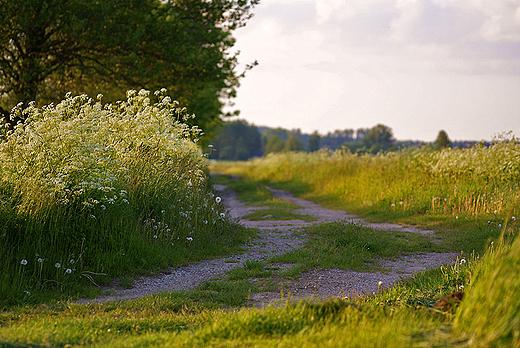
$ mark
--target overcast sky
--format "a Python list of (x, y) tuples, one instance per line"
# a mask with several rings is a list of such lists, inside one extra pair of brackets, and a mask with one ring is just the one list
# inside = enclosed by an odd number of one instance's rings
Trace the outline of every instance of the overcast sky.
[(323, 134), (336, 129), (367, 128), (382, 123), (392, 128), (397, 139), (433, 141), (442, 128), (452, 140), (491, 140), (495, 134), (511, 130), (520, 137), (520, 0), (261, 0), (247, 26), (235, 32), (241, 62), (246, 64), (258, 59), (259, 64), (243, 79), (235, 102), (242, 118), (253, 124), (292, 129), (298, 128), (307, 133), (316, 130)]

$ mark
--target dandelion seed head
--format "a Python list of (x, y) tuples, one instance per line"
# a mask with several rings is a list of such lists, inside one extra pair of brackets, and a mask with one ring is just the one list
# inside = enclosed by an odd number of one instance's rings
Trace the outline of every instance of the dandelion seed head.
[(72, 273), (72, 269), (68, 268), (65, 270), (65, 274), (69, 274)]
[(217, 196), (215, 199), (216, 203), (220, 203), (222, 199), (220, 198), (222, 197)]
[(28, 263), (26, 259), (22, 259), (20, 263), (20, 264), (26, 266), (24, 265), (28, 265), (26, 264)]
[(61, 268), (61, 264), (59, 263), (55, 263), (55, 268)]

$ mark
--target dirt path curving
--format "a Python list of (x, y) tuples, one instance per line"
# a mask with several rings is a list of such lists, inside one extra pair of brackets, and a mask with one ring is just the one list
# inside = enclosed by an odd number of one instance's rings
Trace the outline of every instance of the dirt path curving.
[[(342, 211), (328, 209), (309, 201), (295, 197), (288, 192), (269, 188), (274, 196), (288, 201), (302, 208), (294, 212), (317, 217), (317, 221), (308, 222), (300, 220), (275, 221), (271, 220), (251, 221), (242, 218), (251, 212), (263, 208), (247, 206), (238, 200), (236, 193), (222, 185), (215, 185), (214, 189), (222, 198), (229, 211), (230, 216), (245, 226), (259, 229), (258, 237), (249, 244), (243, 247), (243, 253), (228, 257), (203, 261), (174, 269), (170, 269), (158, 275), (142, 277), (135, 281), (133, 289), (105, 288), (112, 295), (104, 295), (94, 299), (81, 299), (79, 303), (112, 301), (137, 298), (159, 292), (192, 289), (202, 282), (222, 275), (234, 268), (240, 267), (246, 262), (252, 260), (256, 261), (283, 254), (301, 247), (306, 240), (304, 236), (293, 232), (312, 224), (334, 221), (347, 220), (359, 223), (374, 229), (411, 232), (424, 234), (434, 238), (433, 231), (421, 230), (394, 224), (382, 223), (383, 224), (367, 223), (353, 215), (349, 215)], [(372, 293), (378, 290), (378, 283), (382, 282), (383, 287), (391, 286), (397, 281), (425, 269), (436, 268), (454, 262), (459, 254), (453, 253), (423, 253), (405, 256), (395, 261), (384, 261), (382, 266), (390, 271), (383, 273), (369, 273), (346, 271), (335, 269), (324, 270), (320, 269), (304, 273), (300, 279), (286, 282), (282, 288), (283, 292), (289, 294), (296, 300), (313, 297), (322, 298), (337, 296), (355, 296)], [(280, 293), (265, 292), (251, 295), (250, 305), (261, 307), (280, 300)]]

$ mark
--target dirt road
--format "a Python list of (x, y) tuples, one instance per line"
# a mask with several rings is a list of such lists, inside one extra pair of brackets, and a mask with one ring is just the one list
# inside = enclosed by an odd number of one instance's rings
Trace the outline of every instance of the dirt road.
[[(86, 299), (78, 302), (101, 302), (136, 298), (164, 291), (187, 290), (192, 289), (203, 281), (221, 276), (232, 269), (241, 266), (248, 260), (263, 260), (273, 256), (282, 254), (303, 246), (306, 237), (293, 232), (312, 224), (334, 221), (349, 220), (375, 229), (388, 230), (396, 230), (423, 234), (435, 238), (434, 232), (387, 223), (381, 224), (368, 223), (342, 211), (328, 209), (309, 201), (298, 198), (285, 191), (270, 189), (274, 196), (288, 201), (303, 208), (295, 210), (296, 213), (317, 217), (316, 221), (308, 222), (300, 220), (278, 221), (269, 220), (251, 221), (243, 218), (250, 212), (262, 208), (247, 206), (238, 200), (235, 193), (222, 185), (215, 185), (214, 189), (222, 198), (232, 217), (245, 226), (258, 228), (260, 231), (256, 239), (244, 247), (244, 252), (238, 255), (222, 258), (202, 261), (198, 263), (169, 270), (158, 275), (142, 277), (135, 281), (133, 288), (127, 289), (107, 288), (111, 295), (104, 295), (94, 299)], [(394, 282), (424, 270), (455, 262), (457, 257), (457, 253), (423, 253), (403, 257), (395, 261), (382, 261), (382, 266), (390, 271), (383, 273), (368, 273), (331, 269), (325, 270), (319, 269), (304, 273), (298, 280), (285, 281), (282, 290), (296, 300), (313, 297), (324, 298), (335, 296), (356, 296), (376, 292), (380, 283), (384, 287), (392, 286)], [(252, 306), (262, 307), (280, 300), (280, 292), (253, 293), (250, 302)], [(280, 267), (290, 267), (290, 265), (276, 265)]]

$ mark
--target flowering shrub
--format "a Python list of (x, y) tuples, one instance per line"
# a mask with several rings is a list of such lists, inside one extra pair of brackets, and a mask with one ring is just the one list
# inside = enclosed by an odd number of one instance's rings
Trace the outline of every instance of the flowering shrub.
[[(239, 243), (240, 239), (227, 234), (229, 221), (222, 218), (224, 212), (207, 187), (205, 159), (197, 143), (201, 130), (184, 123), (191, 116), (162, 90), (152, 95), (147, 91), (128, 91), (126, 100), (111, 104), (103, 104), (99, 95), (96, 101), (85, 95), (76, 96), (68, 95), (60, 103), (39, 108), (32, 104), (24, 110), (20, 105), (13, 110), (13, 117), (23, 113), (27, 120), (10, 131), (0, 130), (5, 139), (0, 144), (0, 254), (8, 256), (0, 260), (0, 266), (25, 279), (35, 279), (32, 283), (6, 275), (6, 279), (0, 279), (0, 294), (11, 291), (5, 285), (19, 283), (20, 291), (60, 283), (65, 275), (82, 275), (92, 282), (91, 272), (104, 272), (113, 275), (137, 268), (161, 266), (192, 254), (208, 252), (207, 244), (214, 245), (217, 250)], [(82, 255), (74, 267), (62, 269), (63, 260), (69, 260)], [(30, 263), (35, 254), (46, 255), (50, 262)]]
[[(201, 157), (198, 149), (192, 138), (198, 136), (199, 130), (190, 128), (182, 122), (189, 116), (166, 96), (159, 94), (159, 101), (151, 106), (148, 91), (142, 90), (138, 93), (129, 90), (127, 101), (104, 105), (99, 100), (95, 102), (85, 95), (74, 97), (70, 95), (56, 106), (51, 104), (40, 109), (31, 104), (25, 111), (18, 107), (13, 111), (14, 116), (23, 112), (27, 117), (25, 123), (19, 124), (7, 137), (7, 141), (0, 144), (0, 168), (3, 180), (22, 190), (32, 190), (36, 187), (43, 191), (47, 198), (65, 205), (80, 201), (86, 209), (102, 205), (106, 207), (117, 202), (127, 203), (125, 184), (132, 179), (128, 167), (136, 159), (147, 156), (155, 162), (149, 163), (152, 168), (160, 164), (171, 164), (180, 158), (187, 159), (196, 166), (194, 180), (200, 181), (204, 178), (200, 167)], [(24, 194), (23, 208), (28, 210), (36, 197)]]

